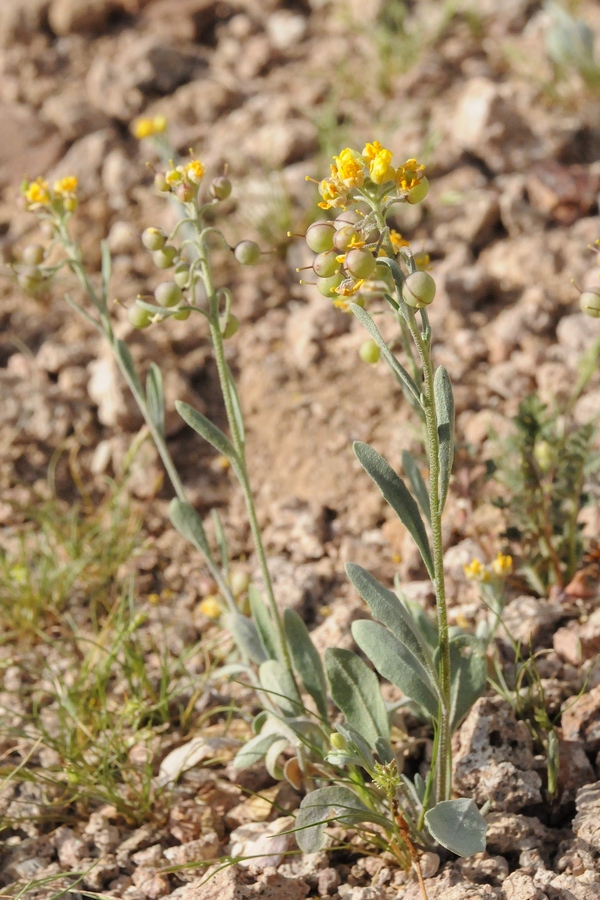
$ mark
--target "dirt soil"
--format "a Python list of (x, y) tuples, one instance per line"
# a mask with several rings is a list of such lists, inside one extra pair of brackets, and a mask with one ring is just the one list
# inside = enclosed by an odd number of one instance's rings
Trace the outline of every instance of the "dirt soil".
[[(408, 594), (432, 608), (432, 591), (410, 540), (352, 456), (352, 440), (369, 441), (397, 468), (406, 448), (422, 459), (422, 444), (411, 412), (383, 362), (371, 368), (357, 356), (365, 335), (357, 320), (335, 309), (295, 272), (312, 258), (302, 239), (287, 240), (286, 231), (302, 232), (317, 212), (316, 186), (304, 178), (327, 176), (330, 153), (378, 138), (401, 161), (414, 156), (425, 162), (432, 189), (424, 203), (399, 212), (396, 226), (414, 248), (429, 253), (439, 292), (431, 309), (436, 362), (445, 364), (456, 387), (458, 451), (445, 524), (452, 623), (475, 623), (481, 612), (476, 589), (464, 576), (463, 564), (508, 549), (484, 463), (499, 454), (521, 400), (533, 391), (547, 404), (567, 402), (577, 381), (578, 360), (600, 334), (600, 322), (579, 312), (578, 289), (597, 282), (597, 260), (589, 247), (600, 235), (600, 99), (571, 66), (559, 73), (544, 49), (552, 15), (534, 0), (410, 3), (403, 33), (396, 3), (379, 0), (26, 0), (0, 6), (0, 240), (6, 265), (41, 236), (34, 217), (19, 205), (22, 178), (78, 176), (81, 204), (72, 222), (92, 271), (99, 270), (99, 241), (106, 237), (114, 258), (114, 326), (142, 366), (159, 360), (165, 374), (169, 444), (192, 500), (203, 516), (219, 507), (236, 566), (257, 577), (241, 496), (228, 469), (174, 413), (173, 401), (183, 399), (224, 423), (207, 336), (193, 318), (136, 332), (126, 320), (126, 306), (163, 279), (139, 241), (145, 226), (172, 226), (174, 213), (154, 189), (148, 163), (161, 166), (152, 141), (136, 141), (129, 128), (135, 117), (165, 114), (174, 148), (184, 156), (191, 146), (212, 175), (227, 169), (235, 187), (222, 228), (231, 244), (247, 236), (271, 252), (252, 270), (219, 257), (218, 281), (231, 287), (241, 330), (226, 344), (247, 420), (250, 469), (279, 599), (303, 615), (319, 646), (353, 646), (348, 625), (367, 610), (345, 581), (344, 563), (359, 562), (388, 584), (398, 572)], [(72, 890), (131, 900), (296, 897), (366, 900), (420, 896), (414, 876), (355, 848), (308, 858), (283, 855), (295, 845), (285, 832), (300, 798), (289, 786), (277, 786), (261, 767), (238, 774), (227, 763), (248, 732), (241, 718), (224, 739), (222, 704), (234, 697), (250, 711), (254, 701), (242, 689), (208, 681), (192, 705), (203, 724), (189, 732), (178, 722), (154, 737), (145, 759), (156, 773), (168, 751), (201, 734), (211, 766), (192, 767), (146, 822), (132, 822), (110, 805), (73, 806), (57, 816), (51, 787), (13, 779), (0, 794), (0, 813), (22, 819), (0, 833), (0, 882), (7, 897), (30, 879), (55, 879), (25, 894), (39, 899), (69, 888), (69, 872), (88, 872)], [(594, 614), (599, 581), (578, 598), (558, 591), (537, 598), (517, 575), (509, 585), (508, 613), (520, 639), (544, 654), (540, 665), (553, 715), (562, 717), (558, 800), (548, 799), (545, 756), (505, 701), (491, 694), (479, 701), (456, 737), (456, 780), (458, 794), (492, 801), (487, 852), (469, 861), (431, 857), (424, 866), (429, 897), (586, 900), (600, 897), (600, 622)], [(27, 296), (9, 276), (0, 281), (0, 514), (3, 552), (11, 554), (32, 508), (56, 496), (65, 508), (82, 498), (99, 505), (109, 479), (123, 479), (124, 459), (142, 423), (99, 336), (63, 302), (65, 288), (80, 296), (64, 273), (40, 299)], [(220, 642), (219, 629), (198, 607), (215, 586), (166, 518), (171, 491), (153, 448), (146, 440), (128, 468), (124, 486), (143, 522), (143, 535), (118, 577), (136, 574), (136, 600), (147, 630), (177, 656), (198, 641)], [(8, 634), (0, 646), (4, 707), (17, 717), (30, 707), (27, 671), (42, 651)], [(38, 772), (57, 761), (25, 738), (0, 740), (3, 756)], [(223, 870), (205, 884), (196, 870), (172, 867), (232, 855), (259, 855), (268, 845), (270, 856)], [(600, 374), (595, 372), (574, 408), (575, 422), (588, 422), (600, 413)], [(92, 626), (85, 594), (74, 592), (68, 610), (83, 630)], [(600, 37), (600, 6), (582, 0), (576, 11)], [(418, 731), (405, 752), (416, 772), (427, 739)], [(598, 505), (581, 514), (587, 542), (598, 536)], [(42, 650), (59, 666), (61, 650)], [(48, 634), (61, 635), (60, 617)]]

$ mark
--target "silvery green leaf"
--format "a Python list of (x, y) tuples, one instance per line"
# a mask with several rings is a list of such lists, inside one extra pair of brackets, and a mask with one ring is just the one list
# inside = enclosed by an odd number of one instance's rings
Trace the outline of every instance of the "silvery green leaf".
[(367, 444), (360, 442), (355, 442), (353, 448), (356, 456), (365, 470), (378, 486), (384, 498), (392, 508), (410, 533), (418, 547), (431, 579), (434, 579), (434, 568), (427, 533), (416, 502), (401, 479), (382, 456)]
[(228, 377), (234, 416), (239, 435), (243, 444), (245, 441), (245, 431), (244, 420), (236, 384), (228, 364), (226, 362), (225, 364)]
[(408, 611), (420, 632), (425, 639), (432, 653), (436, 652), (438, 645), (438, 632), (437, 625), (430, 617), (422, 606), (415, 600), (408, 599), (402, 591), (399, 595), (401, 600)]
[(254, 585), (250, 585), (248, 591), (251, 614), (267, 658), (268, 659), (277, 659), (282, 661), (282, 656), (279, 638), (272, 621), (270, 613), (265, 604), (259, 591)]
[(325, 651), (325, 666), (331, 690), (332, 699), (345, 716), (347, 721), (368, 743), (371, 748), (375, 748), (378, 738), (382, 737), (389, 741), (390, 734), (388, 718), (377, 677), (359, 657), (350, 651), (336, 648)]
[(327, 685), (324, 671), (320, 656), (314, 645), (304, 622), (296, 612), (288, 608), (284, 613), (284, 628), (293, 664), (306, 690), (314, 699), (321, 717), (327, 722), (328, 717), (327, 702)]
[(484, 647), (477, 639), (465, 635), (450, 641), (451, 700), (451, 731), (454, 732), (475, 702), (484, 692), (487, 680), (487, 660)]
[(102, 291), (102, 298), (105, 311), (107, 311), (110, 280), (112, 271), (112, 262), (111, 253), (107, 243), (104, 239), (101, 243), (101, 269)]
[(424, 780), (419, 773), (415, 773), (413, 781), (416, 795), (421, 805), (425, 796), (426, 784)]
[(164, 398), (162, 374), (159, 368), (155, 363), (151, 363), (146, 380), (146, 400), (149, 413), (151, 418), (160, 434), (164, 437)]
[(390, 742), (382, 738), (377, 739), (375, 749), (382, 764), (386, 765), (394, 761), (395, 755), (392, 749)]
[(434, 380), (434, 397), (438, 427), (440, 477), (439, 481), (440, 515), (443, 510), (446, 501), (453, 462), (454, 449), (455, 408), (451, 382), (447, 371), (443, 366), (439, 366), (435, 373)]
[(232, 636), (239, 650), (258, 665), (265, 662), (267, 658), (255, 625), (253, 621), (240, 613), (232, 613), (224, 616), (224, 622), (225, 626)]
[(137, 373), (131, 353), (127, 345), (124, 341), (118, 339), (114, 341), (113, 348), (118, 360), (127, 374), (134, 392), (141, 399), (144, 395), (143, 389)]
[(215, 536), (221, 559), (221, 566), (226, 578), (229, 578), (230, 565), (229, 564), (229, 555), (226, 538), (220, 516), (217, 510), (214, 507), (211, 511), (211, 518), (212, 518)]
[(280, 738), (274, 741), (268, 749), (265, 755), (265, 766), (268, 772), (274, 780), (283, 780), (283, 768), (278, 765), (278, 758), (286, 749), (289, 745), (289, 741), (285, 738)]
[(350, 303), (350, 309), (363, 325), (377, 344), (386, 362), (391, 369), (403, 389), (421, 406), (419, 389), (409, 374), (398, 361), (381, 335), (369, 313), (356, 304)]
[(175, 498), (170, 502), (169, 509), (169, 517), (172, 524), (177, 531), (186, 539), (206, 558), (212, 560), (212, 554), (203, 525), (201, 518), (195, 509), (188, 503)]
[(305, 853), (313, 853), (323, 849), (326, 845), (325, 828), (328, 823), (334, 820), (346, 825), (350, 825), (365, 821), (383, 823), (382, 817), (371, 812), (362, 802), (351, 789), (342, 785), (320, 788), (310, 793), (303, 799), (296, 817), (296, 839), (301, 850)]
[(238, 769), (243, 769), (253, 765), (263, 759), (271, 746), (276, 742), (280, 741), (281, 737), (276, 733), (263, 734), (261, 733), (248, 740), (238, 752), (233, 760), (234, 767)]
[(268, 659), (259, 666), (259, 679), (261, 686), (268, 694), (270, 698), (281, 710), (284, 715), (292, 717), (301, 712), (303, 706), (291, 673), (286, 666), (277, 660)]
[(408, 697), (416, 702), (433, 717), (437, 717), (439, 710), (439, 698), (427, 672), (418, 659), (405, 644), (401, 643), (384, 625), (368, 620), (357, 620), (352, 625), (352, 634), (357, 644), (371, 661), (379, 673), (398, 687)]
[(411, 484), (413, 491), (421, 509), (427, 520), (431, 523), (431, 516), (430, 503), (428, 491), (420, 471), (414, 458), (409, 451), (403, 450), (402, 457), (403, 468)]
[(426, 813), (425, 821), (432, 837), (444, 847), (459, 856), (468, 857), (485, 850), (487, 825), (473, 800), (462, 798), (455, 800), (442, 801)]
[(388, 627), (394, 636), (411, 651), (428, 672), (431, 682), (439, 686), (435, 662), (427, 639), (420, 631), (409, 611), (395, 594), (382, 585), (366, 570), (357, 564), (349, 563), (346, 567), (346, 572), (351, 582), (368, 605), (374, 617)]
[(175, 405), (178, 412), (185, 422), (199, 434), (220, 453), (225, 456), (233, 462), (237, 462), (237, 455), (233, 446), (230, 441), (222, 431), (201, 413), (188, 404), (181, 401), (176, 401)]

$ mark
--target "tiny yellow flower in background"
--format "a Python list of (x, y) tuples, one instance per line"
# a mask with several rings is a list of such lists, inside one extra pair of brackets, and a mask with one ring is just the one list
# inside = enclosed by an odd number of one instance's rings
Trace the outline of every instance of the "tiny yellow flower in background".
[(477, 559), (473, 559), (469, 564), (464, 566), (464, 573), (468, 580), (484, 583), (489, 582), (492, 576), (486, 566)]
[(78, 184), (78, 180), (76, 176), (67, 176), (54, 182), (53, 188), (54, 192), (62, 195), (67, 194), (74, 194), (77, 190)]
[(51, 197), (48, 184), (42, 177), (38, 177), (35, 181), (28, 185), (24, 192), (25, 197), (28, 203), (31, 204), (47, 205), (50, 203)]
[(221, 614), (221, 607), (215, 596), (208, 596), (199, 604), (199, 608), (202, 613), (209, 618), (215, 620), (219, 618)]
[(139, 118), (135, 120), (132, 126), (132, 132), (137, 139), (140, 140), (165, 132), (167, 125), (166, 118), (162, 115), (157, 115), (152, 118), (146, 117)]
[(185, 173), (189, 179), (194, 184), (199, 184), (205, 173), (205, 168), (199, 160), (192, 160), (185, 165)]
[(492, 563), (491, 567), (494, 573), (498, 576), (503, 577), (507, 575), (512, 571), (513, 563), (512, 557), (510, 555), (499, 553)]

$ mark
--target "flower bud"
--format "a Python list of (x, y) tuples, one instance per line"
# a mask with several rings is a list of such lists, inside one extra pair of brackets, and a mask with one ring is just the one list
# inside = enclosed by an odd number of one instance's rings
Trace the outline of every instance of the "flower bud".
[(413, 308), (420, 309), (430, 304), (435, 297), (436, 287), (434, 280), (430, 274), (426, 272), (418, 271), (407, 276), (402, 289), (402, 297), (407, 304)]
[(176, 284), (181, 288), (183, 288), (187, 286), (189, 279), (190, 269), (188, 265), (184, 262), (180, 262), (176, 266), (173, 278)]
[(63, 201), (64, 208), (67, 212), (71, 213), (75, 212), (79, 205), (77, 197), (73, 196), (66, 196)]
[(253, 241), (249, 240), (245, 240), (238, 243), (234, 250), (234, 255), (237, 261), (243, 265), (248, 266), (253, 266), (257, 264), (260, 259), (261, 253), (260, 247)]
[(154, 264), (159, 268), (165, 269), (169, 268), (173, 265), (177, 252), (176, 248), (166, 244), (162, 249), (153, 252), (152, 257)]
[(333, 249), (319, 254), (313, 261), (313, 269), (318, 277), (329, 277), (335, 274), (340, 269), (340, 264), (337, 259), (337, 254)]
[(227, 339), (233, 336), (238, 330), (240, 326), (239, 319), (234, 315), (230, 313), (227, 318), (227, 321), (223, 315), (219, 321), (221, 332), (223, 339)]
[(168, 308), (178, 305), (182, 298), (182, 293), (180, 288), (175, 282), (167, 281), (158, 285), (154, 292), (154, 295), (158, 304)]
[(326, 278), (322, 277), (318, 278), (317, 283), (317, 288), (322, 295), (328, 298), (334, 298), (337, 296), (335, 290), (341, 283), (344, 279), (343, 274), (339, 273)]
[(197, 187), (187, 182), (181, 182), (176, 189), (176, 195), (180, 202), (185, 203), (191, 202), (195, 198), (197, 191)]
[(310, 249), (317, 253), (321, 253), (332, 249), (335, 230), (334, 224), (326, 220), (320, 220), (311, 224), (307, 230), (305, 238), (307, 244)]
[(36, 266), (42, 263), (44, 259), (45, 253), (44, 247), (38, 244), (34, 244), (24, 247), (22, 254), (22, 261), (28, 266)]
[(348, 251), (345, 258), (344, 267), (347, 272), (354, 278), (358, 280), (367, 279), (372, 275), (376, 267), (376, 259), (370, 251), (356, 248)]
[(137, 304), (133, 304), (127, 311), (127, 317), (132, 326), (139, 329), (143, 329), (147, 327), (151, 324), (152, 314)]
[(353, 225), (343, 225), (336, 233), (334, 237), (333, 244), (336, 249), (342, 253), (348, 250), (353, 239), (357, 238), (357, 231)]
[(580, 296), (579, 300), (581, 311), (594, 318), (600, 318), (600, 289), (593, 289), (583, 292)]
[(374, 340), (371, 339), (364, 342), (359, 349), (359, 356), (365, 363), (374, 364), (378, 362), (380, 358), (380, 348)]
[(429, 189), (429, 183), (427, 177), (422, 177), (420, 181), (412, 188), (408, 192), (406, 199), (409, 204), (417, 204), (423, 200), (427, 196)]
[(546, 474), (551, 470), (555, 463), (555, 453), (550, 443), (544, 439), (539, 441), (536, 441), (533, 452), (537, 463), (542, 473)]
[(231, 181), (225, 176), (220, 176), (212, 180), (209, 188), (209, 192), (212, 197), (218, 200), (225, 200), (230, 196), (232, 189)]
[(156, 251), (161, 249), (165, 246), (167, 239), (166, 234), (160, 229), (152, 227), (148, 227), (143, 231), (141, 239), (144, 247), (150, 251)]
[(154, 181), (154, 185), (157, 190), (161, 192), (169, 192), (171, 188), (166, 178), (164, 173), (159, 172), (155, 174)]
[(343, 735), (337, 732), (335, 732), (330, 735), (330, 743), (332, 747), (336, 750), (341, 751), (347, 749), (348, 743), (346, 739)]

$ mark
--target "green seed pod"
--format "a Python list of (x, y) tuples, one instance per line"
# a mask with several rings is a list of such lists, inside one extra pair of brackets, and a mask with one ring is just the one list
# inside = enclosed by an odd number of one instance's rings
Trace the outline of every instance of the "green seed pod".
[(44, 259), (45, 253), (44, 247), (38, 244), (32, 244), (34, 245), (29, 245), (24, 248), (22, 254), (22, 259), (25, 264), (29, 266), (36, 266), (42, 263)]
[(335, 230), (334, 224), (326, 220), (320, 220), (311, 224), (307, 230), (305, 238), (307, 244), (310, 249), (317, 253), (321, 253), (332, 249)]
[(172, 318), (179, 320), (185, 320), (190, 317), (191, 311), (189, 308), (182, 308), (178, 313), (173, 314)]
[(418, 271), (407, 276), (402, 289), (402, 297), (407, 304), (413, 308), (420, 309), (430, 304), (435, 297), (436, 287), (434, 280), (430, 274), (426, 272)]
[(340, 252), (343, 253), (348, 250), (353, 239), (357, 238), (357, 231), (353, 225), (344, 225), (335, 234), (333, 242), (334, 247)]
[(146, 328), (151, 324), (152, 314), (148, 311), (144, 309), (137, 304), (133, 304), (127, 311), (127, 317), (129, 321), (135, 328), (142, 329)]
[(364, 342), (359, 349), (359, 356), (365, 363), (374, 364), (378, 362), (380, 358), (380, 348), (374, 340), (371, 339)]
[(195, 198), (197, 191), (197, 186), (194, 185), (187, 182), (181, 182), (176, 189), (176, 195), (180, 202), (185, 203), (191, 202)]
[(164, 174), (159, 172), (155, 174), (154, 180), (154, 184), (155, 188), (161, 192), (170, 192), (171, 188)]
[(234, 315), (230, 313), (225, 325), (225, 318), (221, 316), (220, 323), (221, 332), (223, 339), (227, 339), (236, 334), (240, 326), (239, 319)]
[(209, 192), (212, 197), (218, 200), (225, 200), (230, 196), (232, 189), (231, 181), (225, 176), (220, 176), (212, 180), (209, 188)]
[(172, 266), (177, 255), (177, 251), (175, 247), (166, 244), (162, 249), (153, 252), (152, 257), (154, 264), (159, 268), (166, 269)]
[(168, 308), (176, 306), (182, 301), (182, 292), (180, 288), (175, 282), (167, 281), (158, 285), (154, 292), (154, 295), (158, 304)]
[(184, 262), (179, 262), (176, 267), (173, 278), (175, 282), (180, 288), (184, 288), (188, 285), (190, 270), (189, 266)]
[(361, 249), (352, 249), (346, 253), (344, 266), (345, 270), (353, 277), (358, 280), (363, 279), (368, 279), (373, 273), (376, 267), (376, 259), (370, 251)]
[(335, 274), (340, 269), (340, 264), (337, 259), (337, 254), (333, 249), (319, 254), (313, 261), (313, 269), (318, 277), (329, 277)]
[(594, 318), (600, 318), (600, 289), (593, 289), (583, 292), (580, 296), (579, 300), (580, 308), (585, 314)]
[(141, 239), (144, 247), (150, 251), (155, 251), (160, 250), (165, 246), (167, 239), (166, 234), (160, 229), (152, 227), (148, 227), (143, 231)]
[(248, 266), (254, 266), (259, 262), (261, 254), (260, 246), (253, 241), (249, 240), (245, 240), (238, 243), (234, 250), (234, 255), (237, 261), (243, 265)]
[(347, 749), (348, 745), (347, 741), (339, 732), (335, 732), (330, 735), (330, 743), (333, 749), (340, 751)]
[(347, 225), (356, 225), (364, 219), (354, 210), (346, 210), (338, 215), (333, 222), (335, 229), (338, 230)]
[(317, 288), (322, 295), (328, 298), (334, 298), (337, 296), (335, 290), (341, 283), (344, 279), (342, 274), (340, 273), (326, 278), (318, 278), (317, 283)]
[(29, 266), (20, 270), (17, 276), (17, 282), (22, 289), (30, 293), (36, 293), (39, 289), (43, 280), (43, 276), (40, 270), (34, 266)]
[(250, 583), (250, 576), (246, 569), (242, 568), (235, 568), (231, 574), (231, 589), (235, 597), (237, 597), (246, 592)]
[(417, 204), (423, 200), (427, 196), (429, 189), (429, 183), (427, 178), (423, 177), (408, 193), (406, 199), (409, 204)]
[(534, 455), (542, 473), (547, 474), (551, 469), (555, 462), (555, 453), (550, 443), (546, 440), (536, 441), (534, 448)]

